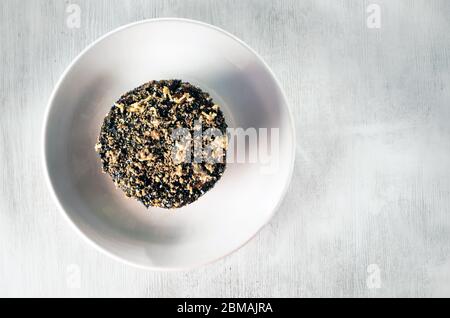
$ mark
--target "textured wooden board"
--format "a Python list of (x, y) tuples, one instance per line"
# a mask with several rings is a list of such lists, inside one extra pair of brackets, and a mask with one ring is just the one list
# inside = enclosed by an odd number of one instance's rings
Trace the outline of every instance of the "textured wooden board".
[[(72, 1), (81, 7), (81, 28), (69, 29), (66, 23), (68, 1), (33, 0), (29, 1), (0, 0), (0, 296), (282, 296), (450, 296), (450, 65), (450, 3), (446, 1), (374, 1), (381, 7), (381, 29), (368, 29), (366, 23), (368, 1), (137, 1)], [(275, 218), (256, 238), (232, 256), (211, 265), (187, 272), (151, 272), (128, 267), (106, 257), (81, 240), (60, 215), (43, 181), (40, 140), (46, 102), (57, 79), (71, 60), (87, 45), (101, 35), (119, 26), (142, 19), (168, 16), (196, 19), (217, 25), (240, 37), (263, 56), (279, 78), (294, 109), (298, 141), (296, 168), (290, 191)]]

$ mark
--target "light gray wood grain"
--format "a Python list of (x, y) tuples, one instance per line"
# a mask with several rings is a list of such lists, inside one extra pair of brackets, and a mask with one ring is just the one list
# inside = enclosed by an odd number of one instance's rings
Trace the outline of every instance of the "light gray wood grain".
[[(252, 296), (450, 296), (450, 66), (450, 1), (372, 1), (381, 5), (381, 29), (366, 28), (366, 7), (371, 1), (141, 1), (74, 1), (81, 9), (81, 29), (69, 29), (65, 23), (67, 1), (32, 0), (26, 1), (1, 0), (0, 8), (0, 296), (148, 296), (153, 297)], [(167, 16), (191, 18), (214, 24), (240, 37), (262, 55), (280, 79), (294, 110), (298, 140), (296, 167), (290, 191), (275, 218), (256, 238), (232, 256), (211, 265), (187, 272), (151, 272), (128, 267), (106, 257), (81, 240), (61, 217), (43, 181), (40, 140), (46, 102), (57, 79), (71, 60), (87, 45), (101, 35), (121, 25), (142, 19)], [(381, 289), (372, 289), (366, 284), (368, 264), (376, 264), (380, 271)], [(74, 269), (79, 268), (80, 284), (73, 284)]]

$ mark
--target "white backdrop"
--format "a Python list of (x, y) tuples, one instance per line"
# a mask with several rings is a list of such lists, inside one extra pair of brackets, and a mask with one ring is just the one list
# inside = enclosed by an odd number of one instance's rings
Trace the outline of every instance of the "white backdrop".
[[(1, 0), (0, 7), (0, 296), (147, 296), (151, 297), (228, 296), (450, 296), (450, 36), (450, 1), (312, 1), (181, 1), (95, 1)], [(67, 65), (84, 47), (101, 35), (124, 24), (152, 17), (181, 17), (195, 19), (216, 25), (238, 36), (262, 55), (280, 80), (294, 109), (298, 144), (295, 172), (289, 193), (274, 219), (244, 248), (217, 263), (187, 272), (153, 272), (132, 268), (108, 258), (80, 239), (59, 214), (43, 181), (40, 144), (44, 110), (52, 88)], [(78, 8), (80, 12), (79, 26), (75, 18)]]

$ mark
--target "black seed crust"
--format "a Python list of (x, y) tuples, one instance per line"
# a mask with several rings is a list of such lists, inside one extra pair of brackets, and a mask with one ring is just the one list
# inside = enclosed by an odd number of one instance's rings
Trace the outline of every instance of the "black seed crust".
[[(227, 124), (220, 108), (207, 93), (190, 83), (176, 80), (151, 81), (136, 88), (120, 97), (105, 117), (95, 149), (101, 159), (103, 172), (109, 174), (117, 187), (124, 191), (126, 196), (135, 198), (147, 207), (179, 208), (195, 201), (214, 186), (224, 173), (226, 165), (226, 153), (228, 140), (226, 134)], [(204, 132), (211, 128), (219, 130), (223, 136), (209, 136), (204, 134), (198, 139), (191, 139), (189, 146), (199, 142), (204, 146), (213, 144), (212, 161), (204, 159), (200, 162), (185, 160), (189, 154), (199, 157), (205, 158), (205, 151), (201, 148), (183, 147), (178, 145), (171, 132), (178, 128), (187, 128), (194, 137), (195, 133)], [(184, 158), (180, 161), (174, 160), (179, 157)], [(201, 126), (197, 126), (200, 120)]]

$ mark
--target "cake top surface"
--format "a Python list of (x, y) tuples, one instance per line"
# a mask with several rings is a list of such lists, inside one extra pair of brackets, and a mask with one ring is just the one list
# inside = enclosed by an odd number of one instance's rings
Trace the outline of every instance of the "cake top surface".
[(181, 80), (162, 80), (148, 82), (121, 96), (111, 109), (104, 119), (95, 149), (99, 154), (104, 172), (110, 175), (114, 183), (129, 197), (133, 197), (148, 207), (178, 208), (195, 201), (214, 186), (224, 172), (226, 164), (226, 152), (228, 140), (226, 132), (227, 126), (224, 116), (219, 106), (213, 102), (209, 94), (197, 87)]

